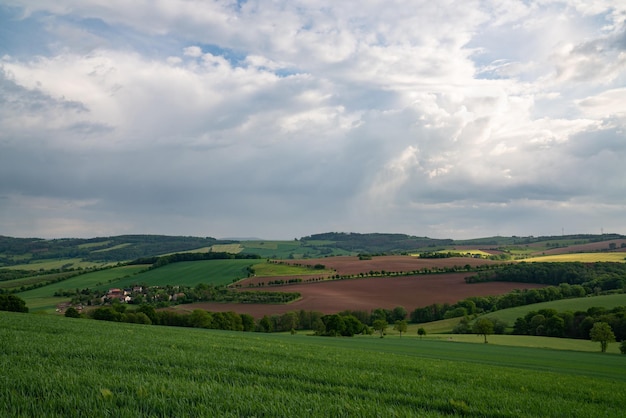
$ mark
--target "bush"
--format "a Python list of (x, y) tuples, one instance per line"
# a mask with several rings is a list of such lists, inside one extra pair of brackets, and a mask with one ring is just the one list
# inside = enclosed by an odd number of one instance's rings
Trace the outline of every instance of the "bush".
[(620, 347), (619, 347), (622, 354), (626, 354), (626, 340), (623, 340), (620, 345)]
[(77, 309), (73, 307), (69, 307), (66, 311), (64, 315), (65, 315), (65, 317), (75, 318), (79, 318), (80, 316), (80, 314)]
[(0, 311), (4, 311), (21, 312), (27, 313), (29, 310), (24, 300), (19, 297), (15, 295), (0, 295)]

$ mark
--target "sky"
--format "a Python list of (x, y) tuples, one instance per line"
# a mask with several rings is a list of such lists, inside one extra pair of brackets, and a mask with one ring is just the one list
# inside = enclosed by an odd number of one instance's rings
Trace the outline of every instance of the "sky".
[(54, 238), (147, 234), (292, 239), (323, 232), (379, 232), (459, 239), (493, 236), (534, 236), (605, 232), (626, 234), (626, 3), (622, 0), (490, 0), (438, 1), (210, 0), (3, 0), (0, 6), (0, 236)]

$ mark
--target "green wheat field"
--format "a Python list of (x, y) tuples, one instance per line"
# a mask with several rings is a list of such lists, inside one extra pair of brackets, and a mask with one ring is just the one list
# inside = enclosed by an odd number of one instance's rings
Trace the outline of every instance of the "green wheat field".
[(620, 355), (444, 341), (433, 339), (364, 336), (353, 338), (312, 337), (307, 335), (267, 334), (176, 328), (75, 319), (46, 315), (0, 312), (0, 417), (248, 417), (257, 416), (310, 417), (314, 416), (335, 417), (481, 416), (486, 417), (622, 417), (626, 407), (626, 356)]

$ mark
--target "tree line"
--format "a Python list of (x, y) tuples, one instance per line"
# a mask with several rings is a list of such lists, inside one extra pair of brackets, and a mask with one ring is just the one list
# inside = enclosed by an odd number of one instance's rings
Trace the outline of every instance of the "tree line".
[(495, 269), (488, 271), (482, 271), (465, 279), (467, 283), (474, 283), (498, 281), (545, 284), (552, 285), (558, 285), (562, 283), (567, 283), (571, 285), (579, 284), (588, 288), (604, 290), (623, 289), (626, 285), (626, 263), (608, 262), (600, 262), (590, 263), (574, 262), (534, 263), (518, 262), (520, 263), (502, 265)]
[(152, 269), (178, 262), (211, 260), (224, 259), (258, 259), (262, 258), (258, 254), (243, 253), (235, 254), (224, 252), (211, 252), (197, 253), (192, 252), (182, 253), (178, 253), (162, 256), (142, 257), (129, 262), (128, 265), (137, 265), (150, 264)]
[(562, 283), (558, 286), (548, 286), (544, 288), (532, 289), (514, 290), (503, 295), (479, 297), (470, 297), (453, 304), (445, 303), (437, 303), (415, 309), (410, 314), (410, 320), (414, 323), (424, 323), (438, 320), (484, 313), (520, 306), (569, 298), (583, 297), (589, 294), (594, 294), (596, 290), (579, 285), (573, 285)]
[(85, 239), (72, 238), (47, 240), (36, 238), (16, 238), (0, 236), (0, 262), (4, 265), (23, 264), (25, 259), (16, 257), (28, 254), (31, 260), (58, 258), (81, 258), (86, 261), (103, 262), (117, 262), (135, 259), (155, 254), (159, 254), (186, 251), (217, 244), (230, 243), (234, 241), (222, 241), (209, 237), (166, 236), (158, 235), (121, 235), (123, 236), (104, 237)]
[(182, 313), (169, 310), (157, 310), (154, 306), (145, 304), (135, 307), (131, 305), (115, 303), (111, 305), (90, 310), (83, 314), (73, 307), (68, 308), (64, 315), (68, 317), (83, 317), (99, 320), (169, 326), (190, 327), (227, 330), (257, 332), (295, 332), (299, 330), (313, 330), (314, 334), (320, 336), (353, 336), (357, 334), (371, 334), (377, 330), (383, 336), (389, 324), (393, 324), (394, 328), (402, 334), (407, 328), (407, 311), (402, 307), (397, 307), (391, 310), (380, 308), (369, 311), (345, 311), (335, 314), (325, 314), (315, 311), (292, 311), (282, 314), (266, 315), (257, 320), (247, 314), (240, 314), (233, 312), (213, 312), (197, 309), (189, 313)]
[(588, 339), (591, 331), (595, 323), (601, 322), (608, 323), (616, 339), (620, 341), (626, 340), (626, 306), (611, 308), (593, 307), (583, 311), (558, 311), (554, 309), (544, 309), (528, 312), (525, 316), (517, 318), (513, 327), (513, 334), (520, 335), (530, 335), (582, 339)]

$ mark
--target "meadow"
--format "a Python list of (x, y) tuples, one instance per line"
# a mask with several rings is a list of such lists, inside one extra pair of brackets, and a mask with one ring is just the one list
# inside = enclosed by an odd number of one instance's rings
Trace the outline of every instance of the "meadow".
[(24, 286), (30, 286), (43, 283), (43, 284), (77, 274), (73, 271), (63, 271), (65, 272), (44, 274), (26, 277), (12, 280), (0, 281), (0, 289), (5, 290), (18, 290)]
[(335, 338), (187, 329), (104, 322), (40, 315), (0, 312), (0, 416), (70, 417), (89, 416), (97, 417), (288, 416), (401, 416), (580, 417), (621, 416), (626, 406), (626, 379), (623, 356), (619, 355), (405, 338)]
[(18, 296), (26, 301), (28, 307), (33, 311), (45, 310), (54, 311), (56, 304), (71, 300), (67, 297), (54, 297), (55, 292), (63, 290), (67, 290), (91, 288), (103, 288), (118, 287), (118, 280), (135, 274), (149, 267), (145, 265), (130, 265), (110, 268), (87, 273), (78, 276), (72, 277), (66, 280), (23, 292), (17, 293)]
[(336, 271), (329, 269), (314, 269), (309, 267), (305, 267), (279, 263), (270, 263), (265, 261), (252, 266), (255, 272), (255, 276), (260, 277), (290, 276), (295, 276), (300, 275), (304, 276), (334, 274)]
[(202, 283), (218, 286), (221, 285), (226, 285), (243, 278), (247, 277), (247, 268), (258, 260), (240, 259), (218, 259), (216, 260), (188, 261), (172, 263), (156, 269), (148, 270), (134, 276), (123, 279), (116, 283), (116, 287), (126, 287), (136, 284), (144, 284), (148, 286), (160, 286), (173, 285), (196, 286), (197, 284)]
[(565, 299), (522, 306), (501, 310), (489, 313), (483, 316), (489, 318), (497, 318), (508, 323), (509, 326), (512, 327), (516, 319), (524, 316), (531, 311), (537, 311), (541, 309), (555, 309), (560, 312), (563, 311), (585, 311), (592, 307), (603, 307), (609, 309), (619, 306), (626, 306), (626, 294), (615, 294), (611, 295), (603, 295), (579, 298)]
[(49, 259), (33, 260), (27, 263), (8, 266), (3, 268), (19, 270), (43, 271), (67, 268), (81, 268), (86, 269), (96, 267), (103, 267), (112, 263), (86, 261), (80, 258), (60, 258), (58, 259)]

